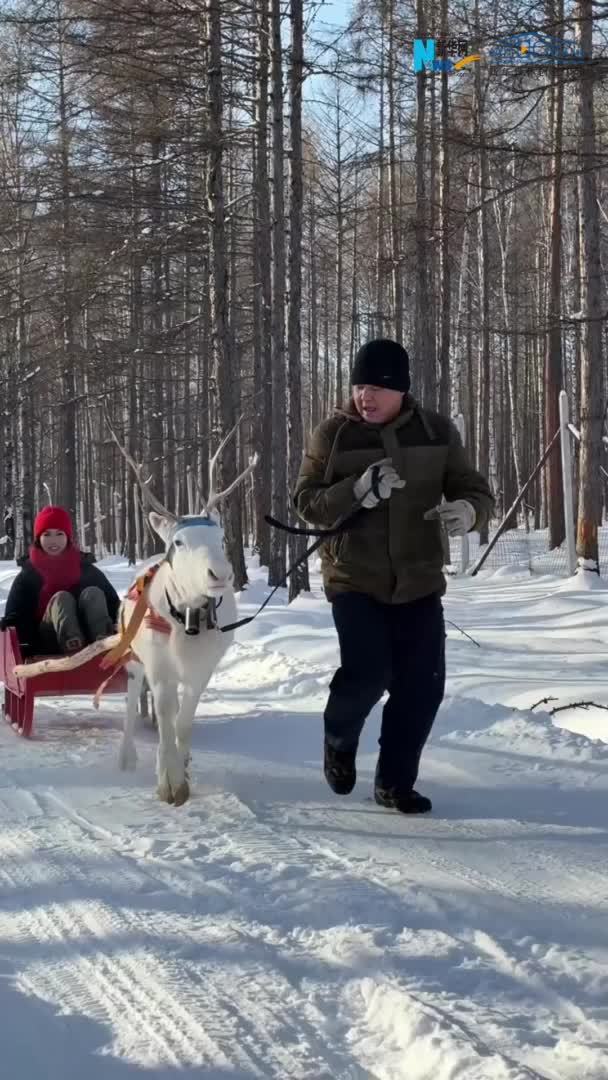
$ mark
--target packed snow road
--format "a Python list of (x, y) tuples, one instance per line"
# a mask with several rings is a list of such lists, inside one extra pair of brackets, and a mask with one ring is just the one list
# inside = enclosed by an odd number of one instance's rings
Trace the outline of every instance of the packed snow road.
[[(608, 725), (604, 711), (565, 711), (552, 718), (531, 705), (544, 697), (607, 704), (608, 594), (553, 581), (489, 577), (480, 582), (451, 581), (445, 612), (479, 642), (480, 647), (449, 629), (449, 693), (427, 748), (419, 786), (435, 802), (432, 816), (411, 819), (377, 808), (370, 798), (379, 715), (368, 723), (358, 764), (359, 784), (349, 798), (334, 797), (322, 780), (320, 712), (338, 653), (329, 613), (318, 588), (289, 607), (277, 600), (237, 641), (200, 705), (194, 740), (194, 798), (180, 810), (157, 803), (154, 793), (154, 733), (138, 733), (139, 771), (121, 775), (115, 765), (123, 703), (108, 697), (98, 715), (86, 698), (37, 704), (36, 738), (29, 743), (0, 728), (0, 995), (2, 1075), (28, 1080), (124, 1080), (138, 1076), (296, 1080), (601, 1080), (608, 1077)], [(122, 563), (103, 565), (121, 589), (132, 574)], [(256, 577), (240, 608), (247, 614), (264, 593)], [(0, 608), (10, 583), (9, 564), (0, 565)]]

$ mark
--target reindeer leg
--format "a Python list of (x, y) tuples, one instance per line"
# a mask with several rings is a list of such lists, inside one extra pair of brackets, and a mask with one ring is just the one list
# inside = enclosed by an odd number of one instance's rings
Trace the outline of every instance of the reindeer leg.
[(158, 681), (153, 676), (149, 678), (158, 723), (159, 741), (157, 759), (158, 798), (162, 801), (170, 803), (175, 802), (175, 794), (185, 780), (184, 766), (177, 752), (175, 733), (175, 722), (179, 707), (177, 685)]
[(188, 769), (191, 757), (191, 748), (193, 721), (202, 690), (201, 688), (184, 687), (179, 711), (176, 721), (176, 743), (178, 756), (183, 763), (184, 771), (184, 781), (180, 788), (175, 794), (176, 805), (181, 805), (189, 798), (190, 792)]
[(135, 770), (137, 761), (137, 753), (134, 736), (137, 714), (137, 704), (143, 682), (144, 672), (143, 666), (138, 663), (128, 663), (127, 668), (128, 682), (127, 705), (118, 757), (118, 765), (121, 770)]

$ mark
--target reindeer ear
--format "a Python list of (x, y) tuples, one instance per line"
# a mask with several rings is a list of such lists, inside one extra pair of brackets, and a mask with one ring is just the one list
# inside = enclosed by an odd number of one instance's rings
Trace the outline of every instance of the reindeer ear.
[(171, 521), (164, 516), (152, 510), (149, 514), (149, 521), (154, 532), (165, 542), (167, 541), (172, 525)]

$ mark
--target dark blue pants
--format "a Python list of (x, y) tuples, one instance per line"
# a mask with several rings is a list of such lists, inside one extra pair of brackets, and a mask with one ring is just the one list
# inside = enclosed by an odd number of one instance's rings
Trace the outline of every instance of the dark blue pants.
[(384, 604), (362, 593), (342, 593), (333, 600), (332, 609), (339, 639), (341, 663), (330, 684), (330, 694), (324, 715), (326, 739), (338, 750), (356, 750), (366, 717), (387, 689), (390, 694), (383, 709), (376, 786), (411, 790), (417, 777), (421, 753), (430, 733), (437, 712), (443, 698), (445, 685), (445, 634), (443, 610), (440, 596), (436, 594), (405, 604)]

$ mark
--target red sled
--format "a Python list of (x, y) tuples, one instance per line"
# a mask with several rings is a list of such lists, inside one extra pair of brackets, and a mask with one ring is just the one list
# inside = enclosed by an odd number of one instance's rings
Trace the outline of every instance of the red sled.
[[(4, 683), (4, 694), (3, 711), (5, 719), (18, 734), (24, 737), (31, 737), (33, 730), (34, 706), (35, 698), (79, 696), (89, 694), (93, 696), (108, 674), (100, 665), (103, 654), (94, 657), (81, 666), (65, 672), (46, 672), (24, 679), (15, 675), (15, 667), (24, 663), (15, 628), (11, 627), (0, 633), (0, 682)], [(127, 693), (127, 673), (124, 667), (119, 671), (105, 690), (106, 694)], [(37, 656), (26, 662), (33, 662), (49, 658), (44, 656)]]

